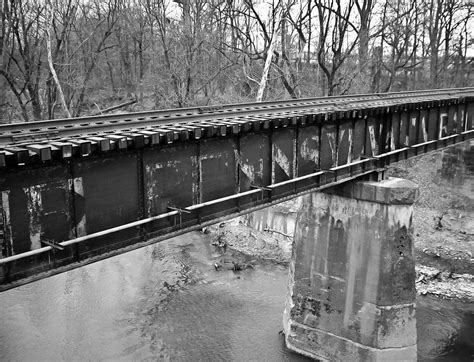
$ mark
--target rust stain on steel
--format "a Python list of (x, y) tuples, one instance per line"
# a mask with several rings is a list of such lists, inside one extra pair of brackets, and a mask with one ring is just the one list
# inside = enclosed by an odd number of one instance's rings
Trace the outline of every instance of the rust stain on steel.
[(372, 117), (370, 117), (367, 121), (367, 128), (366, 133), (367, 131), (366, 142), (366, 156), (371, 157), (375, 156), (379, 154), (378, 146), (378, 132), (379, 130), (377, 126), (376, 128), (376, 119)]
[(263, 161), (261, 158), (260, 161), (258, 171), (255, 170), (255, 166), (254, 165), (249, 163), (247, 159), (244, 161), (241, 154), (240, 155), (237, 149), (234, 150), (234, 151), (236, 159), (241, 171), (244, 175), (244, 176), (248, 178), (249, 182), (254, 185), (255, 184), (256, 174), (258, 173), (262, 174), (263, 172)]
[(453, 134), (457, 132), (458, 128), (458, 121), (457, 114), (457, 110), (454, 110), (453, 113), (453, 127), (452, 132)]
[(337, 159), (338, 165), (341, 165), (352, 162), (352, 156), (351, 152), (353, 143), (353, 132), (350, 123), (345, 123), (340, 125), (339, 137), (338, 146), (338, 152)]
[(31, 244), (30, 250), (41, 248), (41, 223), (40, 218), (42, 210), (41, 188), (47, 185), (36, 185), (28, 188), (23, 189), (23, 190), (27, 196), (27, 210), (29, 217), (29, 237)]
[(298, 154), (298, 175), (302, 175), (309, 174), (315, 171), (319, 166), (319, 160), (320, 156), (319, 151), (319, 128), (315, 126), (307, 126), (309, 127), (302, 128), (299, 133), (298, 138), (299, 149)]
[(234, 139), (221, 139), (219, 140), (206, 140), (201, 143), (201, 155), (199, 156), (201, 202), (204, 202), (233, 194), (235, 189), (236, 181), (235, 169), (236, 159), (234, 151), (236, 145)]
[(318, 163), (319, 157), (319, 151), (317, 147), (319, 139), (318, 140), (318, 135), (312, 135), (312, 136), (305, 138), (301, 144), (300, 153), (302, 159), (308, 161), (312, 161), (316, 164)]
[(467, 105), (466, 116), (466, 126), (467, 130), (469, 130), (474, 129), (474, 103), (470, 103)]
[(389, 144), (389, 150), (395, 150), (396, 148), (395, 139), (396, 129), (395, 131), (395, 126), (393, 123), (393, 118), (392, 120), (392, 124), (388, 133), (387, 134), (388, 138), (389, 136), (389, 141), (388, 146)]
[(450, 135), (454, 134), (457, 130), (457, 111), (456, 106), (452, 106), (448, 108), (448, 127), (447, 125), (448, 131), (448, 135)]
[(263, 186), (269, 184), (271, 171), (269, 165), (271, 154), (270, 155), (269, 138), (267, 134), (249, 134), (240, 138), (240, 153), (235, 149), (236, 160), (240, 166), (239, 181), (240, 191), (247, 191), (251, 189), (251, 185), (256, 186)]
[(196, 145), (178, 145), (165, 147), (158, 152), (155, 150), (145, 151), (143, 155), (145, 192), (146, 196), (145, 207), (148, 216), (154, 216), (168, 211), (168, 206), (171, 206), (183, 208), (192, 205), (196, 201), (194, 197), (197, 187), (195, 183), (196, 161)]
[(419, 142), (427, 142), (428, 140), (428, 131), (426, 119), (427, 119), (427, 114), (428, 114), (427, 110), (423, 109), (420, 113), (421, 113), (421, 118), (420, 127), (421, 133), (420, 131), (419, 137), (423, 137), (417, 141)]
[(419, 122), (418, 119), (418, 111), (412, 111), (410, 114), (410, 118), (411, 120), (409, 130), (409, 144), (412, 145), (417, 143), (418, 142), (417, 137), (417, 131)]
[(457, 128), (455, 131), (456, 133), (460, 133), (464, 131), (465, 131), (465, 124), (464, 113), (465, 105), (463, 104), (458, 104), (457, 109), (458, 120), (457, 123)]
[(428, 141), (431, 141), (437, 139), (438, 135), (436, 134), (438, 127), (439, 118), (438, 117), (438, 109), (431, 109), (429, 110), (428, 121)]
[(382, 140), (382, 146), (385, 148), (380, 152), (386, 152), (390, 151), (391, 144), (392, 134), (391, 135), (392, 130), (390, 126), (390, 121), (387, 119), (383, 127), (383, 131), (385, 132), (385, 138), (386, 139)]
[(354, 128), (353, 139), (353, 153), (352, 160), (360, 160), (363, 155), (365, 151), (365, 147), (364, 140), (365, 135), (364, 120), (360, 119), (356, 120)]
[(287, 129), (282, 131), (275, 131), (272, 135), (272, 183), (288, 180), (294, 177), (294, 170), (295, 162), (294, 164), (295, 138), (295, 129)]
[(459, 133), (463, 132), (467, 130), (465, 119), (465, 110), (464, 112), (465, 105), (463, 104), (459, 104), (458, 107), (457, 112), (459, 116), (458, 121), (457, 133)]
[(408, 127), (408, 115), (407, 111), (402, 111), (401, 115), (400, 116), (399, 131), (400, 129), (399, 136), (399, 147), (405, 147), (409, 145)]
[(58, 180), (43, 184), (34, 185), (22, 189), (27, 198), (26, 210), (29, 217), (29, 240), (31, 244), (30, 250), (38, 249), (43, 246), (41, 240), (54, 240), (63, 241), (75, 236), (71, 227), (71, 216), (69, 212), (71, 200), (71, 192), (72, 182), (69, 178), (65, 180)]
[(12, 248), (13, 242), (12, 238), (11, 221), (10, 209), (9, 198), (9, 191), (1, 191), (1, 205), (0, 203), (2, 221), (3, 227), (3, 240), (4, 244), (0, 253), (0, 257), (4, 256), (13, 255)]
[(75, 235), (72, 232), (72, 218), (69, 210), (72, 204), (71, 195), (71, 184), (65, 167), (57, 165), (41, 168), (24, 169), (20, 171), (2, 176), (0, 184), (5, 188), (1, 192), (1, 199), (4, 221), (4, 233), (7, 237), (8, 243), (7, 254), (12, 255), (40, 248), (42, 240), (51, 239), (61, 241), (67, 240)]
[(72, 179), (66, 179), (64, 180), (58, 180), (49, 184), (48, 184), (41, 188), (41, 240), (52, 240), (63, 241), (75, 236), (73, 232), (73, 221), (70, 212), (72, 208)]
[(321, 136), (321, 151), (320, 166), (322, 170), (328, 169), (337, 165), (336, 127), (336, 124), (327, 124), (322, 127)]
[[(273, 152), (272, 152), (275, 165), (278, 165), (284, 172), (288, 178), (290, 178), (292, 174), (291, 161), (283, 152), (277, 145), (273, 144), (272, 146)], [(275, 166), (273, 169), (272, 175), (272, 179), (274, 183), (277, 178), (275, 175), (277, 171)]]
[(83, 236), (87, 234), (86, 231), (86, 215), (84, 211), (84, 192), (82, 180), (82, 177), (77, 177), (73, 179), (73, 185), (75, 196), (76, 218), (75, 233), (77, 237)]
[(136, 220), (138, 213), (138, 196), (136, 154), (132, 153), (89, 159), (84, 159), (74, 164), (74, 175), (82, 178), (83, 205), (86, 222), (85, 228), (87, 234), (113, 227)]

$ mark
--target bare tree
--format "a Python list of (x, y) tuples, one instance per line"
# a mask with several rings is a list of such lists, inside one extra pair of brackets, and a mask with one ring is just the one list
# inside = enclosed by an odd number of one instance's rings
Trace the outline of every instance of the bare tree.
[[(0, 69), (3, 69), (6, 62), (6, 51), (3, 50), (6, 49), (7, 33), (7, 22), (6, 15), (7, 17), (8, 4), (7, 0), (2, 0), (0, 7), (0, 65)], [(0, 122), (4, 121), (4, 117), (6, 112), (4, 111), (7, 107), (8, 103), (6, 90), (7, 86), (6, 81), (4, 76), (0, 76)]]
[[(277, 42), (278, 36), (277, 31), (278, 33), (278, 26), (281, 20), (283, 10), (276, 8), (275, 11), (276, 15), (274, 18), (274, 24), (272, 32), (271, 37), (270, 43), (267, 50), (267, 53), (263, 70), (257, 93), (256, 100), (258, 102), (262, 101), (263, 97), (263, 93), (265, 89), (267, 83), (268, 73), (269, 72)], [(282, 39), (285, 33), (282, 30)]]
[(24, 120), (28, 122), (32, 118), (37, 120), (42, 119), (42, 108), (40, 96), (40, 82), (43, 63), (42, 59), (44, 46), (42, 25), (41, 20), (44, 14), (44, 3), (37, 1), (10, 0), (3, 3), (2, 54), (2, 66), (0, 70), (0, 74), (5, 80), (16, 99), (21, 110), (21, 114)]
[(96, 0), (86, 3), (79, 5), (80, 19), (74, 25), (74, 33), (80, 43), (73, 54), (81, 54), (82, 72), (82, 78), (71, 91), (70, 100), (73, 104), (72, 108), (75, 116), (79, 116), (82, 112), (85, 105), (85, 99), (87, 90), (95, 69), (99, 62), (101, 55), (108, 49), (117, 46), (113, 43), (109, 43), (110, 38), (115, 30), (115, 26), (118, 20), (119, 0), (111, 0), (105, 1)]
[[(58, 75), (56, 71), (53, 59), (51, 36), (51, 30), (53, 27), (53, 21), (56, 11), (57, 5), (57, 1), (53, 0), (49, 0), (47, 3), (47, 8), (49, 8), (47, 12), (45, 24), (45, 37), (48, 63), (51, 77), (54, 81), (55, 86), (54, 90), (57, 90), (63, 108), (69, 118), (72, 117), (71, 116)], [(65, 39), (66, 31), (70, 18), (69, 15), (66, 19), (66, 26), (61, 33), (61, 37), (56, 39), (55, 55), (57, 56), (61, 48), (61, 44)], [(50, 91), (48, 101), (48, 114), (49, 118), (54, 118), (54, 112), (53, 114), (55, 96), (52, 96)], [(48, 78), (48, 89), (51, 90), (52, 87)], [(72, 5), (70, 1), (68, 5)]]
[(317, 94), (343, 94), (349, 92), (399, 90), (432, 87), (468, 85), (472, 83), (473, 7), (468, 2), (453, 0), (213, 0), (1, 0), (0, 12), (0, 118), (8, 113), (27, 121), (71, 115), (76, 116), (109, 106), (125, 97), (137, 97), (141, 101), (133, 107), (170, 107), (254, 99), (309, 96)]
[[(351, 15), (354, 8), (354, 0), (345, 1), (339, 0), (317, 0), (316, 5), (319, 22), (319, 40), (317, 57), (319, 65), (323, 71), (327, 81), (327, 87), (323, 83), (323, 93), (327, 88), (327, 96), (346, 91), (347, 89), (342, 90), (343, 82), (343, 77), (337, 77), (339, 71), (344, 63), (358, 43), (358, 35), (350, 20)], [(348, 38), (351, 28), (355, 33), (350, 41)]]
[(370, 84), (369, 75), (370, 64), (369, 57), (369, 50), (370, 30), (372, 14), (375, 3), (375, 0), (356, 0), (355, 3), (359, 17), (360, 24), (358, 33), (359, 35), (358, 64), (358, 69), (360, 76), (362, 79), (363, 91), (368, 91), (368, 85)]

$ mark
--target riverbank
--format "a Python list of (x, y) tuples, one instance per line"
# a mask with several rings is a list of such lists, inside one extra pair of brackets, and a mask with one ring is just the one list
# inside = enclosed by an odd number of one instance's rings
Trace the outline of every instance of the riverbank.
[[(429, 295), (466, 302), (474, 302), (474, 197), (473, 193), (474, 179), (472, 164), (474, 142), (444, 150), (435, 152), (395, 164), (389, 168), (389, 176), (406, 178), (418, 184), (420, 188), (420, 196), (414, 207), (415, 250), (417, 275), (416, 280), (417, 292), (421, 295)], [(251, 257), (271, 261), (282, 264), (287, 264), (291, 256), (291, 246), (295, 222), (299, 201), (295, 200), (277, 205), (269, 210), (259, 212), (210, 227), (211, 238), (216, 245), (220, 243)]]
[(406, 178), (418, 184), (420, 189), (420, 196), (414, 206), (415, 249), (417, 277), (417, 291), (422, 295), (429, 294), (448, 299), (455, 299), (465, 302), (474, 302), (474, 296), (474, 161), (474, 142), (470, 141), (463, 144), (408, 160), (397, 163), (390, 167), (389, 176)]
[[(288, 265), (291, 257), (291, 251), (287, 250), (291, 247), (292, 237), (285, 240), (280, 237), (275, 237), (275, 233), (269, 230), (265, 231), (259, 231), (246, 224), (244, 219), (235, 219), (220, 226), (210, 227), (211, 239), (217, 248), (218, 239), (222, 239), (228, 249), (225, 253), (222, 248), (222, 255), (218, 261), (230, 258), (227, 263), (231, 266), (231, 259), (240, 264), (245, 265), (250, 261), (258, 259), (285, 265)], [(419, 263), (420, 259), (427, 260), (426, 256), (417, 259), (416, 272), (416, 287), (419, 295), (431, 295), (447, 299), (453, 299), (463, 302), (469, 303), (474, 301), (474, 275), (467, 273), (456, 273), (445, 267), (446, 262), (452, 265), (463, 264), (469, 262), (464, 258), (447, 259), (446, 255), (442, 260), (434, 256), (430, 261), (431, 266)], [(417, 255), (424, 253), (415, 242), (415, 251)], [(232, 254), (232, 250), (239, 252)], [(441, 262), (436, 264), (437, 259)]]

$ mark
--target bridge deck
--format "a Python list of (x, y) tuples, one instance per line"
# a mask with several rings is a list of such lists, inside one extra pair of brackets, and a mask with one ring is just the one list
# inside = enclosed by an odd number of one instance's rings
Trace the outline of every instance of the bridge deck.
[(215, 108), (195, 108), (48, 121), (0, 126), (0, 290), (95, 261), (233, 216), (273, 204), (300, 194), (346, 181), (385, 167), (392, 162), (470, 139), (474, 136), (474, 88), (323, 98), (224, 106)]
[(271, 128), (284, 127), (291, 123), (300, 123), (311, 117), (316, 117), (320, 120), (335, 117), (342, 118), (346, 117), (364, 118), (369, 112), (376, 113), (384, 108), (389, 108), (388, 112), (398, 112), (400, 108), (415, 105), (431, 108), (440, 102), (457, 102), (464, 97), (472, 97), (472, 88), (460, 88), (456, 89), (418, 91), (395, 93), (339, 96), (283, 101), (227, 105), (216, 107), (199, 107), (171, 110), (142, 112), (103, 116), (97, 116), (0, 125), (0, 167), (47, 161), (54, 159), (65, 159), (75, 156), (86, 156), (92, 153), (106, 152), (146, 146), (153, 146), (209, 137), (222, 136)]

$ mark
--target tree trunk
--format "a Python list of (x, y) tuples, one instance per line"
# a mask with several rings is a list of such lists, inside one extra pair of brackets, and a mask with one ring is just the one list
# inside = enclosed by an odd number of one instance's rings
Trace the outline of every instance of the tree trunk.
[(361, 16), (361, 24), (359, 33), (358, 66), (359, 73), (362, 81), (361, 87), (364, 88), (359, 90), (362, 92), (366, 92), (370, 83), (369, 79), (369, 74), (368, 70), (370, 67), (368, 54), (369, 42), (369, 31), (368, 16)]
[[(261, 79), (259, 85), (257, 93), (256, 100), (257, 102), (261, 102), (263, 99), (263, 94), (266, 87), (268, 75), (271, 64), (274, 51), (275, 47), (276, 47), (277, 41), (278, 36), (277, 35), (276, 30), (275, 30), (270, 43), (269, 47), (268, 47), (266, 59)], [(279, 23), (279, 18), (277, 23), (277, 21), (275, 21), (275, 25)]]
[(51, 44), (51, 37), (50, 30), (52, 26), (52, 17), (54, 9), (51, 3), (50, 5), (51, 7), (49, 18), (48, 24), (47, 24), (45, 29), (46, 33), (46, 40), (47, 56), (50, 72), (54, 80), (60, 99), (62, 106), (67, 115), (68, 118), (71, 118), (71, 114), (68, 108), (60, 82), (54, 67), (52, 55)]
[(429, 38), (430, 42), (429, 46), (430, 54), (430, 81), (432, 89), (438, 87), (438, 52), (439, 44), (438, 31), (439, 33), (440, 0), (432, 0), (430, 10)]
[(7, 105), (7, 96), (6, 89), (7, 85), (5, 80), (1, 75), (0, 78), (0, 122), (3, 122), (10, 123), (8, 119), (5, 119), (6, 112), (4, 110), (6, 109)]

